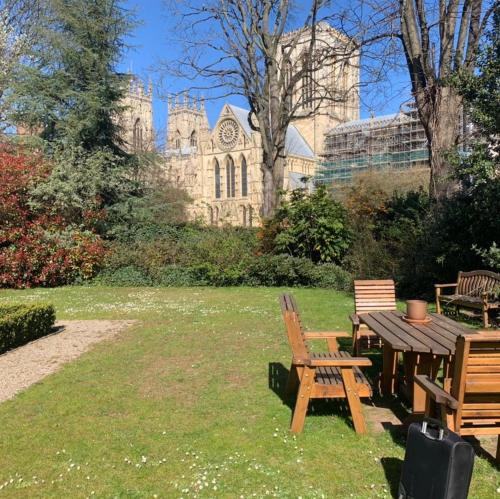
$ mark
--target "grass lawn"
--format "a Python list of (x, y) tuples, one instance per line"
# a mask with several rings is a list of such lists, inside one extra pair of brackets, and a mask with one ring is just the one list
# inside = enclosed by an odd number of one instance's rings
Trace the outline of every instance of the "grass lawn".
[[(281, 372), (289, 368), (290, 354), (277, 300), (281, 289), (222, 288), (218, 289), (96, 288), (67, 287), (49, 290), (0, 291), (0, 301), (50, 300), (56, 307), (58, 319), (137, 319), (141, 321), (111, 341), (103, 342), (76, 361), (0, 406), (0, 497), (233, 497), (347, 498), (390, 497), (397, 485), (404, 449), (401, 439), (388, 432), (357, 436), (340, 404), (317, 404), (318, 411), (307, 416), (304, 432), (295, 438), (288, 432), (291, 410), (269, 386), (270, 363)], [(352, 310), (352, 297), (326, 290), (294, 289), (306, 327), (317, 330), (349, 330), (348, 315)], [(476, 459), (470, 498), (499, 498), (500, 474), (484, 458)]]

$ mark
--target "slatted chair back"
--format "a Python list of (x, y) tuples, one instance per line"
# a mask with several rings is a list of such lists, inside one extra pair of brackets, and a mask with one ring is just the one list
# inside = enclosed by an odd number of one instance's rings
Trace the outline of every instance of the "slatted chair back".
[(489, 271), (481, 270), (476, 271), (466, 272), (459, 272), (457, 279), (457, 287), (456, 294), (474, 297), (481, 297), (482, 293), (492, 293), (496, 286), (500, 286), (500, 274)]
[(280, 303), (283, 317), (286, 327), (288, 339), (293, 353), (294, 358), (298, 361), (300, 359), (310, 359), (310, 354), (309, 349), (305, 339), (297, 305), (292, 295), (288, 294), (285, 294), (280, 297)]
[(354, 280), (355, 296), (355, 310), (356, 314), (360, 314), (378, 311), (387, 311), (396, 310), (396, 303), (395, 286), (393, 280)]
[(457, 400), (458, 404), (454, 422), (456, 431), (463, 435), (494, 434), (500, 433), (500, 332), (483, 332), (477, 334), (459, 337), (456, 350), (454, 374), (451, 387), (451, 395)]

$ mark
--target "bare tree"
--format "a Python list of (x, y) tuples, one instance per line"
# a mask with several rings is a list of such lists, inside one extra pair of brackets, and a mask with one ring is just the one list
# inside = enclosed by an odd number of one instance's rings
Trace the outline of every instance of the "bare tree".
[(454, 189), (454, 184), (451, 180), (448, 154), (459, 146), (461, 134), (460, 127), (462, 119), (463, 100), (452, 84), (452, 77), (462, 71), (473, 72), (475, 67), (479, 43), (494, 6), (487, 6), (486, 0), (439, 0), (439, 4), (422, 0), (399, 0), (400, 34), (412, 87), (419, 114), (427, 136), (429, 147), (431, 172), (430, 193), (437, 202), (447, 197)]
[[(178, 77), (193, 79), (192, 89), (219, 89), (218, 97), (238, 94), (246, 97), (250, 109), (248, 120), (250, 128), (260, 133), (262, 148), (263, 202), (263, 217), (271, 216), (279, 203), (280, 192), (283, 188), (286, 152), (285, 141), (288, 127), (292, 120), (314, 114), (325, 100), (342, 101), (347, 100), (354, 89), (332, 84), (332, 71), (325, 77), (326, 68), (335, 66), (340, 69), (344, 65), (359, 61), (359, 49), (355, 41), (336, 32), (334, 37), (322, 37), (321, 30), (333, 30), (321, 21), (319, 11), (327, 3), (323, 0), (311, 0), (306, 8), (302, 7), (303, 22), (298, 24), (294, 2), (283, 0), (214, 0), (205, 2), (186, 2), (180, 9), (184, 22), (183, 31), (186, 35), (183, 40), (185, 51), (183, 57), (168, 66), (169, 73)], [(300, 28), (290, 32), (292, 24)], [(297, 88), (301, 96), (297, 99)]]

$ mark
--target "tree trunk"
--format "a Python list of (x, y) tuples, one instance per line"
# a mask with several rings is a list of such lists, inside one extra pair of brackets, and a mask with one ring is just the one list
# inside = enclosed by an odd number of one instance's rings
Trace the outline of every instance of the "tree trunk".
[(452, 87), (434, 87), (431, 98), (429, 94), (417, 96), (417, 104), (421, 120), (427, 135), (430, 167), (430, 181), (429, 192), (432, 199), (438, 204), (450, 197), (457, 188), (457, 183), (452, 177), (452, 172), (450, 160), (450, 156), (457, 151), (462, 135), (461, 131), (462, 121), (462, 99)]
[(273, 162), (264, 158), (261, 168), (263, 175), (263, 206), (262, 217), (267, 218), (272, 217), (280, 203), (281, 192), (284, 187), (284, 171), (285, 159), (280, 157)]

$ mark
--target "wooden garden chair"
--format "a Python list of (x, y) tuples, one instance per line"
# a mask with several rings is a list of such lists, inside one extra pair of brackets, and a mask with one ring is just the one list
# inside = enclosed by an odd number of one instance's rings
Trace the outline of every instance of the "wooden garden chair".
[(360, 355), (362, 343), (366, 343), (367, 348), (371, 348), (374, 345), (382, 346), (380, 338), (364, 324), (360, 324), (359, 315), (366, 313), (382, 311), (391, 311), (396, 310), (396, 305), (395, 286), (393, 280), (354, 280), (355, 293), (354, 291), (355, 313), (350, 316), (352, 324), (352, 350), (354, 355)]
[[(371, 396), (371, 388), (367, 379), (360, 370), (360, 366), (371, 366), (371, 361), (366, 358), (356, 358), (345, 352), (339, 352), (337, 339), (343, 337), (349, 337), (349, 333), (341, 332), (304, 332), (300, 320), (298, 309), (294, 298), (290, 295), (286, 294), (280, 297), (281, 308), (293, 357), (286, 390), (290, 393), (297, 391), (297, 397), (291, 424), (291, 432), (302, 432), (308, 407), (309, 400), (320, 398), (346, 398), (349, 407), (356, 433), (366, 433), (366, 426), (362, 412), (360, 398)], [(323, 339), (327, 341), (329, 353), (311, 353), (308, 346), (308, 340)]]
[[(435, 402), (440, 408), (441, 417), (449, 429), (461, 435), (500, 435), (500, 332), (482, 332), (459, 337), (455, 354), (453, 377), (445, 379), (444, 389), (424, 375), (416, 375), (415, 382), (427, 393), (426, 414), (430, 414), (432, 407), (431, 400)], [(496, 460), (500, 466), (500, 437), (497, 445)]]

